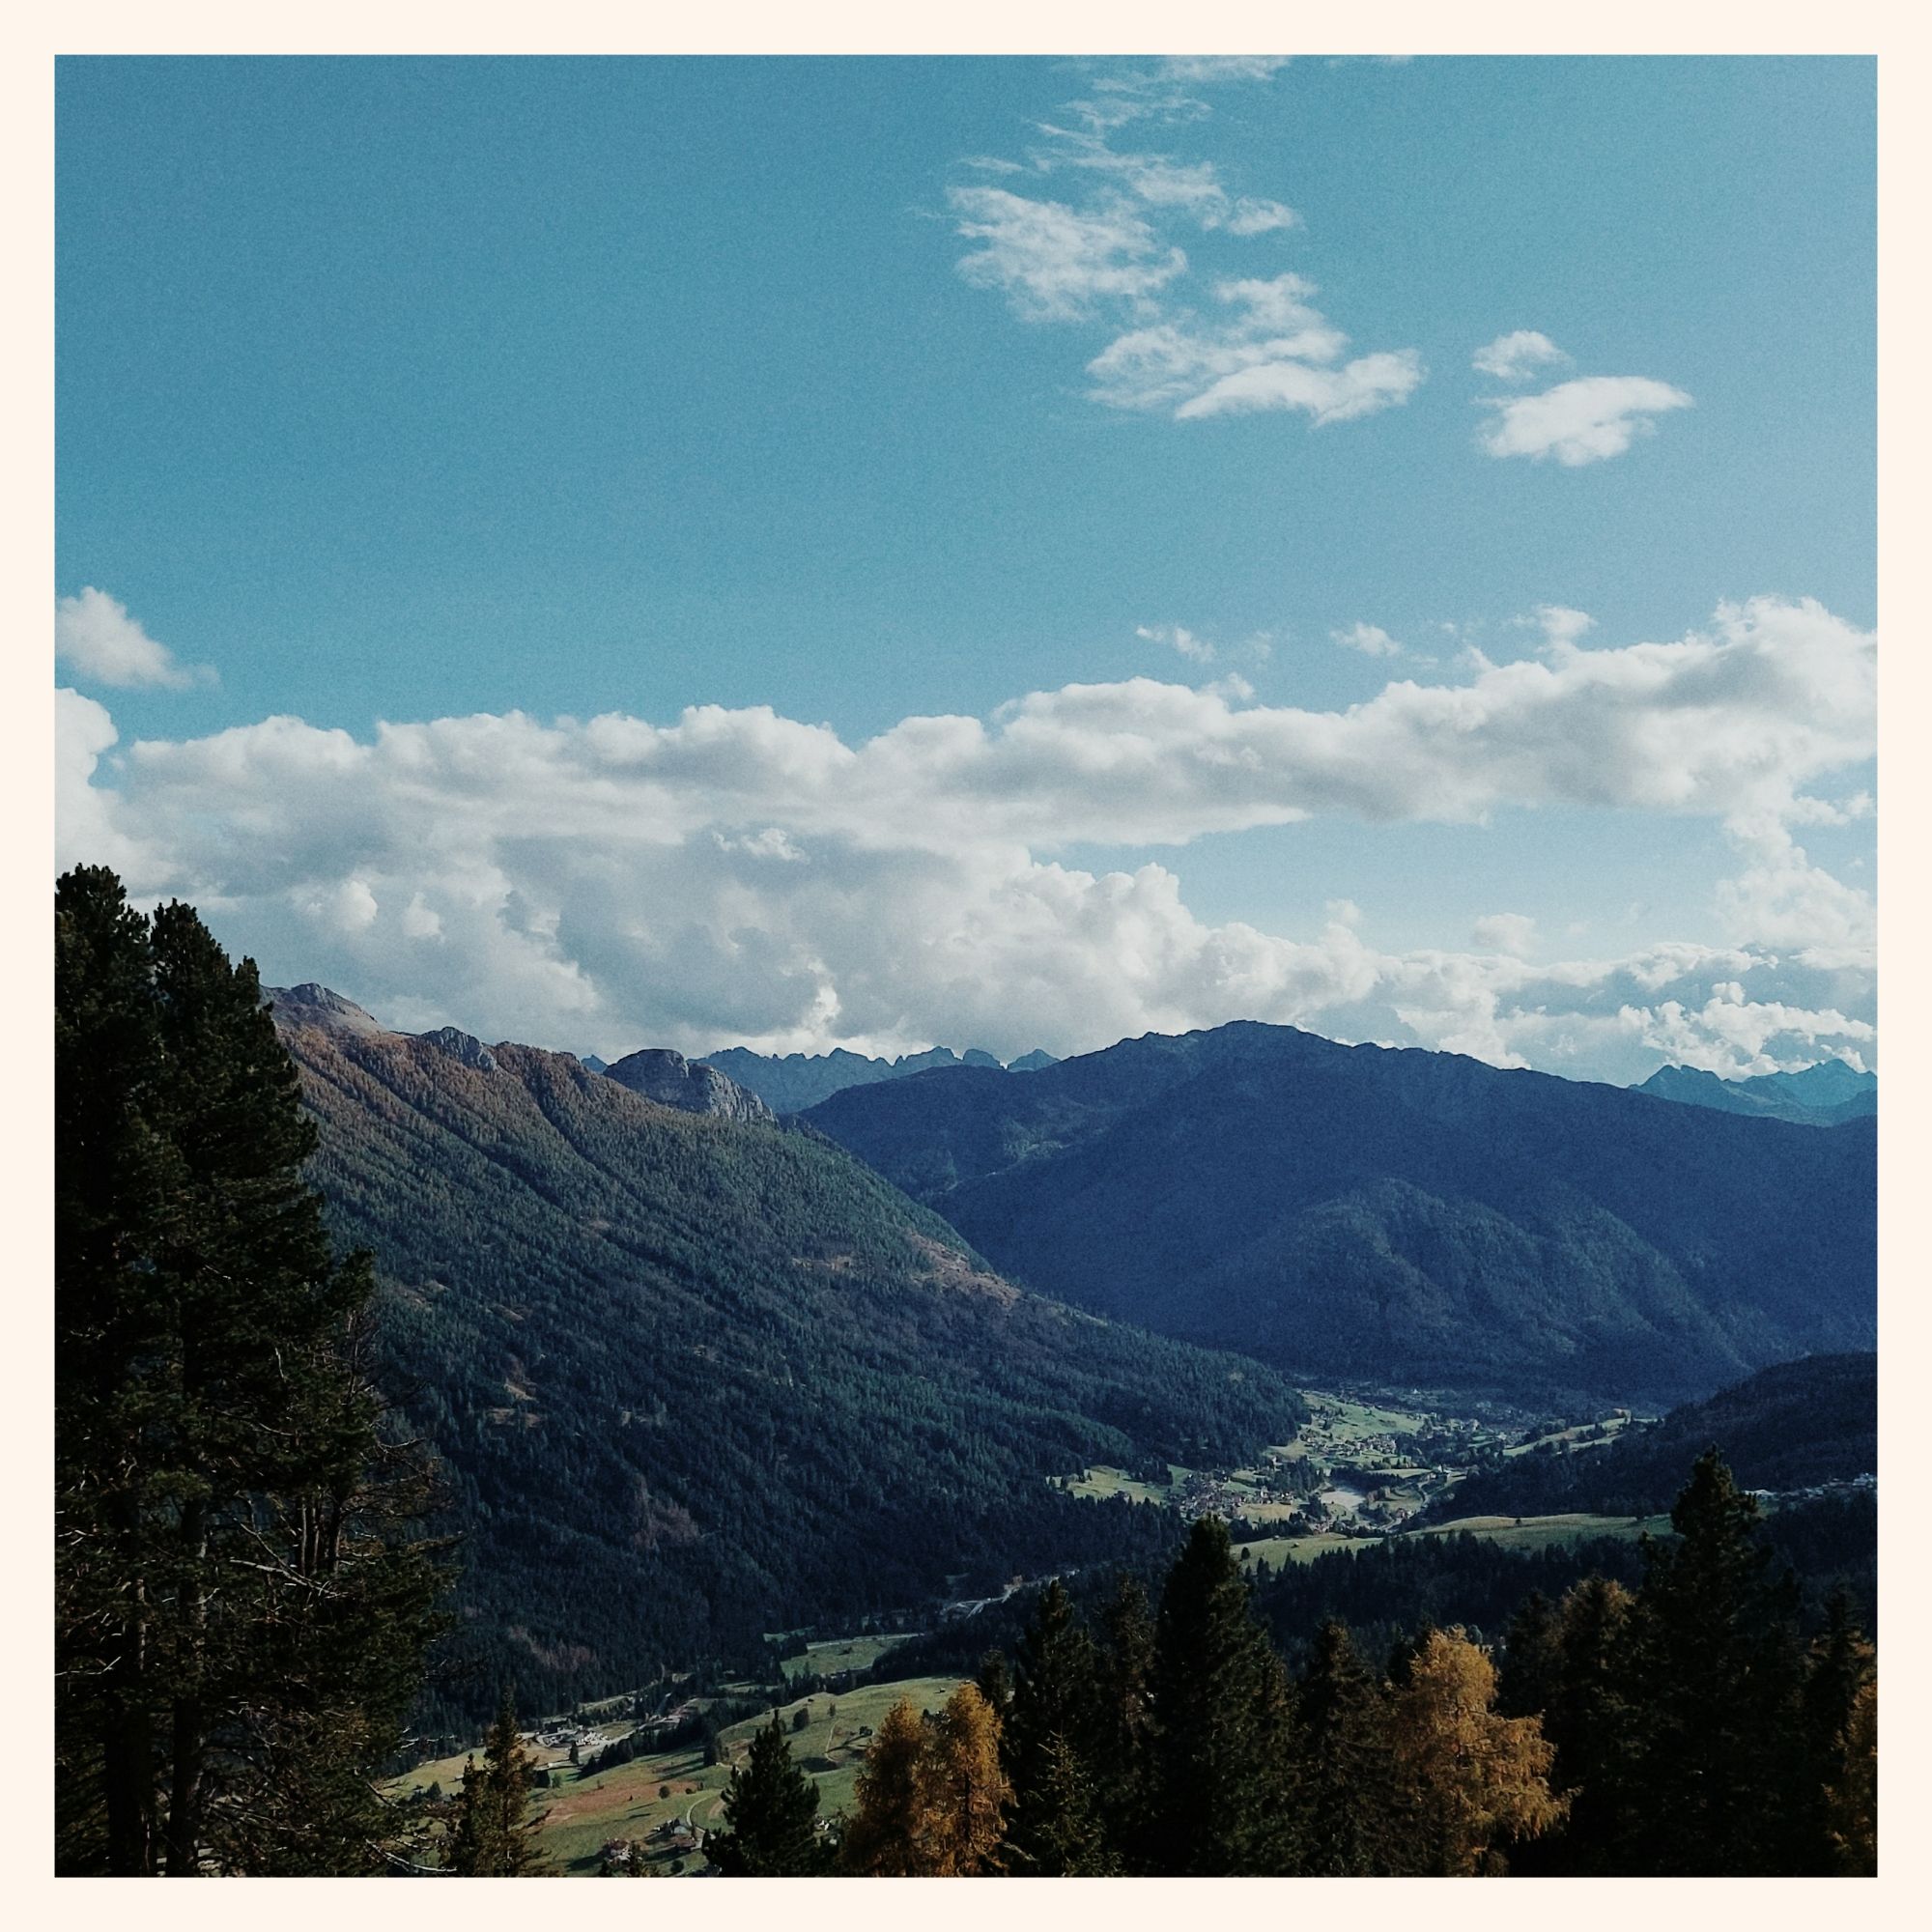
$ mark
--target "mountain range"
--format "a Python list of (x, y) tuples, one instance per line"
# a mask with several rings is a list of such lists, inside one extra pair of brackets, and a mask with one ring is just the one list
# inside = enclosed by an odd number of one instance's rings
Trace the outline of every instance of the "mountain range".
[[(1003, 1063), (982, 1049), (969, 1048), (962, 1056), (944, 1046), (894, 1059), (870, 1058), (838, 1048), (823, 1055), (768, 1056), (732, 1046), (706, 1056), (705, 1063), (758, 1097), (779, 1114), (800, 1113), (848, 1088), (905, 1078), (923, 1072), (966, 1066), (1000, 1071)], [(1024, 1074), (1055, 1064), (1053, 1057), (1037, 1049), (1007, 1065), (1005, 1071)]]
[(1634, 1091), (1688, 1105), (1825, 1127), (1873, 1117), (1877, 1114), (1877, 1080), (1874, 1074), (1855, 1069), (1838, 1061), (1827, 1061), (1793, 1073), (1779, 1072), (1730, 1082), (1711, 1072), (1673, 1065), (1662, 1067)]
[(812, 1129), (666, 1105), (560, 1053), (480, 1041), (453, 1028), (402, 1036), (324, 987), (268, 993), (321, 1137), (311, 1168), (337, 1242), (374, 1250), (393, 1374), (409, 1422), (440, 1451), (466, 1538), (455, 1650), (474, 1673), (437, 1691), (449, 1713), (486, 1714), (506, 1675), (545, 1709), (646, 1681), (665, 1664), (753, 1653), (767, 1632), (997, 1588), (1003, 1579), (1159, 1546), (1176, 1532), (1165, 1513), (1077, 1501), (1046, 1479), (1090, 1465), (1227, 1464), (1292, 1436), (1305, 1411), (1296, 1392), (1266, 1367), (1107, 1322), (1023, 1292), (997, 1275), (942, 1221)]
[(844, 1091), (804, 1117), (943, 1216), (997, 1268), (1039, 1292), (1178, 1337), (1242, 1350), (1299, 1375), (1666, 1403), (1701, 1396), (1759, 1367), (1809, 1351), (1873, 1347), (1876, 1327), (1875, 1121), (1854, 1121), (1826, 1134), (1783, 1122), (1660, 1103), (1653, 1095), (1417, 1050), (1342, 1045), (1293, 1029), (1242, 1022), (1179, 1037), (1146, 1036), (1022, 1078), (968, 1067)]

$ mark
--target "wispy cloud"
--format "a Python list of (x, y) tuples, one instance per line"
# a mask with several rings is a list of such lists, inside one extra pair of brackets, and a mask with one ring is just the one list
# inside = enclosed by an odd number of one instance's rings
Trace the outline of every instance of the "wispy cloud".
[(971, 284), (1001, 290), (1023, 319), (1041, 321), (1078, 321), (1092, 314), (1096, 304), (1112, 299), (1139, 304), (1186, 268), (1186, 257), (1179, 247), (1162, 248), (1149, 223), (1122, 209), (1083, 213), (1060, 202), (1031, 200), (995, 186), (954, 187), (949, 197), (959, 217), (958, 233), (984, 245), (960, 259), (957, 271)]
[(1624, 454), (1637, 437), (1654, 434), (1657, 415), (1693, 406), (1690, 394), (1660, 381), (1638, 377), (1589, 377), (1567, 382), (1535, 395), (1485, 399), (1495, 412), (1481, 436), (1482, 447), (1493, 457), (1553, 458), (1564, 467), (1580, 467)]
[(1223, 84), (1264, 84), (1282, 62), (1257, 59), (1175, 62), (1100, 76), (1054, 121), (1039, 123), (1027, 161), (1035, 176), (1056, 183), (1061, 199), (1021, 193), (1021, 166), (979, 157), (970, 166), (999, 169), (1005, 185), (955, 186), (949, 197), (963, 238), (980, 244), (956, 264), (965, 280), (1003, 292), (1020, 317), (1032, 322), (1129, 324), (1088, 363), (1092, 399), (1112, 407), (1169, 413), (1181, 420), (1260, 411), (1295, 411), (1319, 425), (1351, 419), (1404, 402), (1425, 376), (1415, 350), (1384, 351), (1342, 362), (1350, 339), (1308, 302), (1315, 286), (1297, 275), (1220, 275), (1208, 286), (1219, 311), (1185, 297), (1197, 271), (1178, 233), (1251, 242), (1294, 229), (1302, 219), (1287, 201), (1230, 189), (1214, 160), (1125, 143), (1121, 131), (1137, 124), (1176, 127), (1199, 124), (1212, 113), (1198, 90)]
[(1222, 280), (1212, 290), (1229, 314), (1226, 321), (1209, 322), (1188, 309), (1118, 337), (1088, 364), (1094, 398), (1116, 408), (1172, 412), (1179, 420), (1272, 409), (1301, 410), (1319, 423), (1344, 420), (1402, 402), (1423, 379), (1422, 364), (1413, 350), (1339, 361), (1350, 340), (1308, 302), (1316, 286), (1292, 273), (1273, 277)]
[(76, 596), (59, 597), (56, 608), (56, 656), (81, 680), (119, 688), (153, 687), (179, 689), (216, 682), (216, 672), (209, 666), (186, 667), (179, 664), (166, 646), (151, 637), (122, 603), (105, 592), (88, 585)]

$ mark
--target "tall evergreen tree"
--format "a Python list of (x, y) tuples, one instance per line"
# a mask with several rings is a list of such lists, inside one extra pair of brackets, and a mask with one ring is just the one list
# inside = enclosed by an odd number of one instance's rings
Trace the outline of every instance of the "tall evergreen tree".
[(1101, 1714), (1094, 1645), (1076, 1618), (1064, 1586), (1057, 1578), (1047, 1584), (1018, 1648), (1011, 1697), (1003, 1735), (1003, 1759), (1015, 1794), (1008, 1835), (1012, 1870), (1042, 1876), (1063, 1875), (1061, 1861), (1068, 1843), (1086, 1848), (1092, 1823), (1063, 1815), (1069, 1803), (1092, 1812)]
[(1663, 1875), (1779, 1875), (1803, 1865), (1803, 1733), (1794, 1588), (1788, 1577), (1774, 1578), (1754, 1499), (1740, 1492), (1715, 1448), (1701, 1456), (1671, 1515), (1676, 1538), (1647, 1544), (1645, 1577), (1631, 1620), (1625, 1670), (1632, 1727), (1622, 1777), (1631, 1802), (1626, 1839), (1611, 1854), (1614, 1869)]
[(233, 967), (189, 907), (170, 904), (143, 921), (110, 871), (79, 868), (56, 892), (56, 1269), (57, 1694), (64, 1776), (58, 1868), (132, 1875), (377, 1869), (385, 1816), (365, 1774), (392, 1752), (418, 1679), (440, 1578), (413, 1528), (430, 1500), (423, 1460), (384, 1435), (367, 1312), (374, 1280), (367, 1257), (331, 1260), (318, 1197), (299, 1177), (314, 1141), (293, 1066), (275, 1037), (251, 961)]
[(1151, 1679), (1149, 1811), (1159, 1837), (1137, 1846), (1139, 1868), (1180, 1876), (1279, 1875), (1294, 1867), (1289, 1685), (1284, 1667), (1253, 1616), (1224, 1522), (1206, 1516), (1198, 1520), (1165, 1581), (1156, 1626)]
[(728, 1875), (760, 1877), (815, 1876), (829, 1869), (829, 1852), (815, 1826), (820, 1798), (816, 1784), (793, 1761), (789, 1742), (776, 1717), (754, 1738), (743, 1763), (734, 1769), (721, 1805), (728, 1829), (708, 1838), (707, 1851), (712, 1862)]
[(467, 1763), (450, 1857), (450, 1868), (461, 1876), (502, 1877), (541, 1875), (545, 1863), (540, 1848), (541, 1820), (530, 1815), (530, 1796), (534, 1785), (535, 1760), (519, 1739), (512, 1697), (506, 1689), (497, 1717), (486, 1739), (484, 1763), (479, 1771), (472, 1760)]
[(1318, 1631), (1296, 1698), (1297, 1745), (1301, 1762), (1305, 1870), (1313, 1876), (1369, 1876), (1394, 1870), (1391, 1752), (1388, 1713), (1381, 1686), (1362, 1658), (1346, 1625), (1328, 1618)]
[(1102, 1639), (1096, 1660), (1095, 1799), (1111, 1859), (1124, 1868), (1131, 1862), (1127, 1852), (1139, 1835), (1145, 1808), (1154, 1633), (1153, 1621), (1145, 1590), (1136, 1578), (1122, 1574), (1101, 1616)]

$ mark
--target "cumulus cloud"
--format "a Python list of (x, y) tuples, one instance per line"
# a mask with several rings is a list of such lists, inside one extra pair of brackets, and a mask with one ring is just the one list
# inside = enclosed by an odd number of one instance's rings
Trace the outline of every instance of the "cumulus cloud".
[[(1871, 753), (1871, 639), (1816, 606), (1762, 602), (1720, 611), (1710, 630), (1669, 642), (1562, 651), (1426, 690), (1402, 681), (1344, 713), (1258, 705), (1238, 679), (1199, 691), (1146, 679), (1032, 694), (991, 718), (910, 718), (863, 745), (762, 708), (696, 707), (667, 725), (620, 715), (547, 724), (518, 713), (383, 725), (368, 742), (285, 717), (190, 741), (145, 741), (118, 752), (107, 712), (72, 692), (60, 700), (60, 859), (116, 864), (137, 894), (180, 893), (206, 907), (227, 944), (255, 952), (271, 977), (326, 979), (399, 1027), (456, 1022), (475, 1032), (607, 1053), (651, 1042), (700, 1052), (737, 1038), (780, 1050), (962, 1043), (1080, 1051), (1129, 1034), (1260, 1016), (1359, 1038), (1399, 1038), (1563, 1068), (1645, 1073), (1662, 1054), (1740, 1071), (1872, 1047), (1869, 927), (1861, 896), (1812, 867), (1782, 829), (1811, 782)], [(1466, 952), (1378, 952), (1354, 908), (1336, 907), (1318, 932), (1292, 936), (1198, 919), (1167, 866), (1092, 872), (1055, 860), (1068, 844), (1167, 844), (1325, 811), (1378, 820), (1461, 818), (1536, 804), (1628, 806), (1721, 817), (1747, 865), (1725, 902), (1736, 942), (1533, 967), (1515, 915), (1485, 920)]]
[(1481, 436), (1482, 446), (1494, 457), (1554, 458), (1564, 467), (1579, 467), (1624, 454), (1637, 436), (1654, 434), (1657, 415), (1693, 406), (1690, 395), (1666, 384), (1641, 377), (1589, 377), (1567, 382), (1534, 395), (1487, 399), (1494, 414)]
[(1390, 657), (1403, 655), (1404, 646), (1382, 628), (1359, 621), (1348, 630), (1330, 632), (1333, 641), (1363, 654), (1376, 657)]
[(147, 686), (179, 689), (215, 681), (215, 672), (208, 666), (186, 667), (180, 665), (166, 646), (151, 637), (119, 600), (93, 586), (85, 586), (78, 596), (61, 596), (56, 605), (56, 657), (84, 680), (121, 688)]
[(1522, 329), (1502, 335), (1476, 351), (1472, 358), (1472, 366), (1476, 371), (1509, 382), (1525, 381), (1541, 367), (1572, 360), (1549, 338), (1539, 331)]

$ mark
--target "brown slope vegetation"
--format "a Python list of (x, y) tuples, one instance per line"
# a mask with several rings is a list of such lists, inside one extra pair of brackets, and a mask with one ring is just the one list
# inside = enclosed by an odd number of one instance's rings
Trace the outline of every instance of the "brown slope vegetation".
[[(754, 1647), (759, 1632), (920, 1601), (965, 1576), (986, 1581), (1161, 1540), (1166, 1527), (1055, 1494), (1044, 1476), (1090, 1463), (1228, 1462), (1293, 1432), (1299, 1399), (1269, 1371), (1104, 1322), (1014, 1290), (985, 1268), (946, 1224), (812, 1131), (682, 1113), (652, 1103), (565, 1056), (443, 1033), (412, 1038), (293, 997), (277, 1012), (323, 1136), (311, 1175), (327, 1195), (335, 1237), (377, 1252), (396, 1363), (412, 1414), (447, 1459), (469, 1544), (462, 1606), (467, 1648), (487, 1675), (515, 1674), (526, 1704), (637, 1684), (660, 1664)], [(452, 1695), (480, 1710), (492, 1700), (486, 1684)]]

